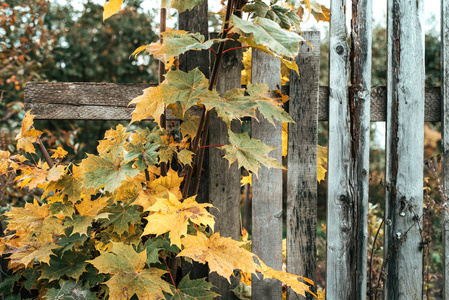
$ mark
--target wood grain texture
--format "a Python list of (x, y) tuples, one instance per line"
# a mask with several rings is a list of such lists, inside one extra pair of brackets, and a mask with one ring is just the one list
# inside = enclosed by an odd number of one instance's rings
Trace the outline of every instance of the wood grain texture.
[[(193, 9), (180, 13), (178, 19), (178, 26), (180, 30), (185, 30), (191, 32), (199, 33), (205, 36), (205, 40), (209, 39), (208, 9), (208, 1), (204, 0), (202, 4), (194, 7)], [(179, 56), (180, 66), (180, 70), (186, 72), (198, 68), (208, 79), (210, 74), (210, 69), (209, 50), (203, 50), (201, 51), (190, 51)]]
[[(75, 83), (43, 82), (27, 82), (25, 89), (25, 98), (24, 100), (25, 110), (32, 109), (37, 119), (69, 119), (116, 120), (130, 120), (133, 108), (126, 107), (130, 101), (143, 93), (143, 89), (156, 85), (152, 84), (124, 84), (102, 83)], [(387, 91), (385, 85), (371, 88), (371, 122), (386, 121), (386, 107)], [(440, 121), (442, 112), (441, 107), (441, 103), (440, 88), (434, 87), (430, 88), (426, 88), (425, 121)], [(318, 121), (328, 121), (329, 109), (328, 101), (329, 95), (329, 88), (325, 86), (320, 86), (320, 93)], [(104, 107), (106, 112), (109, 111), (107, 117), (102, 115), (100, 110), (95, 113), (90, 113), (92, 105), (99, 109)], [(282, 90), (285, 95), (289, 93), (287, 85)], [(64, 110), (60, 113), (50, 111), (59, 109)], [(199, 115), (200, 111), (192, 113)], [(108, 111), (108, 107), (114, 108)], [(85, 115), (90, 118), (82, 117)]]
[(424, 84), (425, 80), (424, 61), (424, 37), (422, 26), (423, 0), (410, 1), (406, 0), (394, 0), (388, 2), (388, 44), (387, 119), (386, 162), (386, 181), (390, 184), (386, 190), (385, 239), (386, 280), (384, 294), (385, 299), (393, 300), (400, 299), (422, 299), (422, 238), (420, 233), (423, 202), (423, 151), (424, 129)]
[[(290, 77), (290, 89), (289, 112), (295, 123), (289, 124), (288, 130), (287, 187), (287, 255), (286, 262), (287, 272), (303, 276), (316, 282), (316, 261), (317, 191), (317, 165), (318, 121), (320, 38), (320, 31), (303, 32), (303, 37), (313, 45), (301, 43), (296, 62), (299, 68), (300, 78), (296, 72), (292, 71)], [(304, 299), (298, 295), (289, 288), (287, 296), (288, 300)], [(310, 300), (315, 299), (313, 295), (307, 294), (306, 299)], [(316, 293), (314, 286), (311, 290)]]
[[(269, 266), (277, 270), (281, 270), (282, 266), (282, 169), (268, 169), (265, 167), (261, 167), (258, 173), (258, 177), (253, 176), (252, 199), (252, 251), (257, 255)], [(277, 59), (265, 53), (253, 49), (252, 56), (252, 84), (263, 83), (267, 84), (270, 90), (280, 89), (280, 61)], [(257, 118), (260, 121), (252, 120), (252, 138), (258, 139), (269, 146), (277, 149), (270, 152), (270, 156), (274, 157), (280, 162), (282, 158), (282, 128), (280, 123), (275, 127), (270, 123), (258, 112)], [(252, 281), (252, 299), (267, 300), (281, 299), (282, 293), (282, 287), (280, 282), (272, 279), (268, 280), (260, 280), (253, 274)]]
[(353, 275), (350, 279), (354, 281), (352, 299), (366, 300), (367, 296), (367, 248), (368, 226), (368, 216), (369, 162), (370, 126), (370, 109), (372, 41), (372, 0), (352, 0), (351, 45), (351, 87), (349, 95), (351, 146), (352, 162), (348, 180), (353, 183), (350, 187), (354, 205), (353, 250)]
[(346, 12), (346, 0), (338, 0), (331, 3), (330, 36), (329, 90), (329, 113), (328, 172), (327, 220), (326, 299), (353, 299), (355, 290), (353, 277), (354, 265), (354, 248), (353, 233), (355, 224), (354, 215), (355, 204), (350, 179), (352, 179), (351, 130), (351, 123), (348, 99), (348, 89), (347, 85), (349, 77), (349, 47), (347, 43)]
[(443, 228), (442, 232), (443, 236), (443, 280), (444, 284), (443, 289), (443, 300), (449, 300), (449, 218), (447, 198), (449, 194), (449, 1), (441, 0), (441, 105), (442, 109), (441, 113), (442, 127), (442, 144), (443, 150), (442, 171), (442, 176), (443, 192), (446, 197), (442, 217), (443, 219)]
[[(222, 157), (226, 154), (224, 150), (220, 150), (216, 147), (210, 147), (209, 152), (209, 201), (217, 210), (213, 209), (213, 213), (216, 218), (215, 227), (215, 232), (220, 232), (221, 236), (230, 237), (238, 241), (240, 240), (240, 170), (236, 162), (230, 166), (228, 161)], [(217, 90), (221, 95), (228, 90), (241, 87), (241, 68), (240, 63), (242, 59), (242, 50), (236, 50), (225, 53), (222, 58), (217, 85)], [(228, 126), (219, 118), (215, 112), (212, 112), (209, 130), (209, 134), (208, 145), (223, 145), (229, 143), (227, 138), (228, 132)], [(234, 299), (238, 299), (232, 291), (238, 284), (240, 279), (239, 272), (235, 272), (237, 276), (231, 278), (231, 284), (225, 279), (214, 273), (209, 275), (209, 279), (212, 284), (217, 287), (217, 293), (221, 295), (220, 299), (224, 299), (229, 300)], [(241, 129), (240, 121), (232, 122), (232, 128), (233, 132), (240, 133)], [(226, 49), (232, 48), (240, 46), (240, 42), (230, 41), (226, 45)]]

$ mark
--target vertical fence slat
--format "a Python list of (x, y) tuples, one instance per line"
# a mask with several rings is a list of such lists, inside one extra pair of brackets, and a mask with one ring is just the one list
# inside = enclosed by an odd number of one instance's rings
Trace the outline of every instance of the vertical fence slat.
[(387, 106), (386, 177), (387, 184), (386, 193), (385, 248), (386, 277), (385, 288), (385, 299), (422, 299), (422, 256), (420, 226), (423, 209), (423, 150), (424, 128), (424, 39), (421, 17), (424, 1), (394, 0), (388, 2), (388, 61)]
[[(252, 200), (252, 250), (257, 255), (269, 266), (277, 270), (281, 270), (282, 264), (282, 169), (268, 169), (262, 166), (258, 173), (258, 177), (253, 176)], [(280, 60), (258, 50), (253, 50), (252, 57), (252, 84), (264, 83), (268, 85), (270, 90), (280, 89)], [(280, 122), (275, 127), (265, 119), (262, 115), (258, 114), (258, 120), (252, 120), (252, 137), (260, 140), (266, 144), (277, 149), (270, 152), (270, 156), (274, 157), (280, 161), (282, 157), (282, 130)], [(268, 299), (266, 300), (281, 299), (282, 294), (281, 283), (272, 279), (260, 281), (256, 276), (252, 276), (252, 298), (259, 300)]]
[[(442, 141), (443, 151), (443, 170), (442, 179), (444, 195), (449, 195), (449, 2), (446, 0), (441, 0), (441, 93), (442, 115), (441, 115), (443, 135)], [(449, 207), (445, 206), (443, 208), (443, 252), (444, 250), (443, 257), (443, 280), (444, 284), (443, 289), (443, 300), (449, 300), (449, 215), (448, 211)]]
[[(223, 237), (230, 237), (238, 241), (240, 237), (240, 170), (236, 162), (230, 166), (227, 160), (223, 158), (225, 152), (212, 146), (209, 150), (209, 199), (211, 204), (219, 210), (213, 210), (215, 217), (215, 231), (220, 233)], [(224, 54), (222, 60), (217, 86), (217, 90), (221, 94), (228, 90), (241, 87), (241, 69), (240, 62), (242, 58), (242, 50), (234, 50)], [(209, 130), (210, 134), (208, 144), (213, 145), (228, 144), (227, 137), (228, 127), (221, 119), (217, 117), (216, 113), (212, 112), (211, 120)], [(238, 299), (231, 290), (238, 284), (240, 277), (238, 276), (231, 278), (231, 284), (225, 279), (215, 273), (209, 275), (210, 282), (218, 289), (217, 293), (221, 295), (220, 299)], [(239, 120), (232, 123), (231, 128), (234, 132), (240, 133), (241, 126)], [(228, 41), (226, 45), (227, 49), (241, 46), (237, 41)]]
[(355, 216), (354, 221), (353, 235), (355, 240), (354, 247), (354, 268), (355, 273), (353, 278), (355, 293), (352, 299), (366, 300), (367, 282), (367, 239), (368, 229), (367, 225), (368, 209), (369, 165), (370, 119), (371, 68), (371, 62), (372, 52), (371, 48), (372, 40), (372, 0), (352, 0), (352, 7), (351, 54), (350, 60), (351, 64), (351, 87), (349, 97), (350, 115), (351, 123), (350, 125), (352, 145), (351, 146), (352, 166), (350, 182), (352, 183), (355, 208), (354, 212)]
[[(290, 89), (289, 112), (295, 123), (289, 124), (288, 136), (287, 211), (287, 272), (300, 275), (310, 279), (316, 282), (316, 237), (317, 215), (317, 167), (318, 119), (320, 45), (320, 31), (315, 31), (303, 32), (303, 37), (313, 45), (301, 43), (296, 62), (299, 68), (300, 76), (292, 70), (290, 78)], [(299, 298), (293, 291), (289, 290), (287, 299), (291, 300)], [(315, 299), (311, 294), (307, 294), (307, 300)]]
[(346, 12), (346, 0), (333, 0), (331, 4), (330, 35), (329, 92), (329, 135), (328, 168), (327, 237), (326, 299), (354, 299), (354, 283), (352, 279), (354, 268), (354, 244), (353, 235), (355, 222), (354, 217), (354, 196), (351, 187), (354, 183), (350, 182), (352, 166), (351, 147), (350, 113), (348, 102), (348, 91), (349, 67), (348, 63), (349, 53), (349, 47), (347, 43)]

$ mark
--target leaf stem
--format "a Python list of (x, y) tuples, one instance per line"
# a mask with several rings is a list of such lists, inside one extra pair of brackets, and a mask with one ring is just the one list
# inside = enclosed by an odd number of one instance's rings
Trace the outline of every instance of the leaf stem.
[(41, 139), (39, 139), (37, 144), (39, 149), (48, 165), (51, 169), (54, 165), (54, 163), (51, 158), (48, 152), (42, 142)]
[[(198, 145), (201, 138), (201, 146), (205, 146), (207, 139), (209, 123), (210, 123), (210, 114), (204, 106), (202, 112), (197, 132), (192, 149), (192, 152), (196, 153), (197, 157), (197, 160), (195, 172), (195, 182), (192, 195), (198, 194), (199, 184), (205, 149), (199, 149)], [(212, 91), (217, 82), (222, 58), (226, 41), (220, 42), (210, 79), (208, 90)], [(225, 39), (229, 30), (229, 22), (233, 9), (234, 0), (228, 0), (226, 15), (223, 25), (222, 35), (221, 39)], [(189, 189), (194, 169), (192, 165), (188, 170), (185, 181), (183, 191), (183, 198), (187, 197), (189, 193)]]
[(223, 54), (233, 50), (243, 49), (250, 48), (247, 46), (242, 46), (238, 47), (230, 48), (224, 51)]
[(199, 149), (207, 148), (212, 147), (221, 147), (225, 145), (218, 144), (216, 145), (207, 145), (199, 147)]
[(167, 263), (166, 259), (163, 255), (162, 257), (166, 266), (169, 271), (169, 274), (173, 285), (176, 289), (176, 284), (172, 275), (172, 272), (171, 267), (170, 269)]

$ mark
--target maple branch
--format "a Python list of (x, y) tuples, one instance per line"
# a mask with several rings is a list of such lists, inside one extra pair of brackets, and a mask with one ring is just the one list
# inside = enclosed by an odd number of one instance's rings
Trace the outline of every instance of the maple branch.
[(51, 169), (54, 165), (54, 163), (51, 158), (48, 152), (42, 142), (41, 139), (39, 139), (37, 144), (39, 149), (48, 165)]
[(249, 48), (249, 46), (239, 46), (241, 47), (236, 47), (228, 49), (223, 52), (223, 54), (233, 50), (244, 49)]
[(221, 147), (225, 145), (218, 144), (216, 145), (207, 145), (199, 147), (199, 149), (207, 148), (212, 147)]
[(176, 289), (176, 284), (172, 275), (172, 270), (170, 269), (164, 256), (162, 256), (163, 259), (166, 266), (169, 271), (169, 274), (173, 285)]
[[(196, 137), (193, 142), (192, 151), (197, 154), (197, 160), (195, 174), (195, 181), (193, 195), (197, 194), (199, 186), (199, 182), (204, 156), (204, 148), (200, 149), (197, 147), (201, 138), (201, 146), (205, 146), (207, 138), (210, 119), (210, 114), (203, 105), (202, 112), (197, 131)], [(208, 90), (212, 91), (217, 81), (225, 45), (226, 41), (221, 41), (219, 46), (209, 82)], [(221, 39), (225, 39), (229, 30), (229, 22), (233, 9), (233, 0), (228, 0), (226, 15), (223, 25), (222, 35)], [(183, 189), (183, 198), (188, 197), (193, 170), (193, 164), (188, 169)]]
[(209, 48), (208, 49), (213, 52), (215, 57), (217, 56), (217, 52), (211, 47)]
[[(161, 34), (166, 31), (166, 24), (167, 12), (166, 8), (161, 8), (160, 15), (160, 41), (161, 45), (163, 43), (163, 39)], [(164, 81), (166, 72), (165, 65), (162, 61), (159, 61), (159, 84), (160, 84)], [(160, 126), (165, 129), (167, 128), (166, 119), (166, 108), (164, 108), (164, 113), (161, 115), (160, 120)], [(167, 163), (163, 162), (162, 162), (160, 166), (161, 168), (161, 176), (166, 176), (167, 174)], [(147, 173), (144, 174), (147, 175)]]

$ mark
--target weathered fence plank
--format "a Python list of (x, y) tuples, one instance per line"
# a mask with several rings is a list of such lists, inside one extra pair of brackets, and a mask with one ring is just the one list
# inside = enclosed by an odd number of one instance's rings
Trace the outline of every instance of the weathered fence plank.
[(369, 162), (370, 127), (370, 110), (372, 39), (372, 0), (352, 0), (351, 58), (351, 87), (349, 97), (351, 148), (352, 165), (350, 165), (349, 178), (352, 190), (348, 197), (352, 195), (354, 225), (353, 229), (353, 275), (350, 279), (354, 281), (352, 299), (366, 300), (367, 294), (367, 252), (368, 218)]
[[(225, 151), (212, 146), (209, 150), (209, 202), (218, 209), (213, 211), (215, 218), (215, 232), (219, 232), (223, 237), (230, 237), (238, 241), (240, 240), (240, 177), (241, 173), (236, 162), (229, 167), (229, 162), (223, 158)], [(220, 73), (217, 84), (217, 91), (221, 94), (228, 90), (241, 87), (241, 71), (240, 62), (242, 58), (242, 50), (234, 50), (224, 54), (221, 62)], [(215, 112), (212, 112), (209, 130), (210, 133), (208, 141), (208, 145), (222, 145), (227, 143), (228, 126), (219, 118)], [(231, 284), (225, 279), (215, 273), (209, 275), (210, 282), (217, 287), (217, 293), (221, 295), (220, 299), (238, 299), (231, 290), (237, 286), (240, 278), (240, 276), (231, 277)], [(239, 121), (232, 122), (231, 128), (233, 132), (240, 133), (241, 125)], [(240, 46), (237, 41), (228, 41), (226, 48), (228, 49)]]
[(347, 43), (346, 12), (346, 0), (331, 1), (330, 38), (329, 89), (329, 123), (328, 178), (327, 223), (327, 250), (326, 299), (354, 299), (354, 283), (352, 279), (354, 268), (354, 242), (352, 234), (355, 226), (354, 213), (354, 197), (350, 182), (352, 178), (350, 173), (352, 168), (350, 114), (348, 100), (349, 47)]
[[(252, 200), (252, 251), (257, 255), (269, 266), (277, 270), (281, 270), (282, 266), (282, 169), (268, 169), (265, 167), (261, 167), (258, 173), (258, 177), (253, 176)], [(280, 61), (277, 59), (265, 53), (253, 49), (252, 56), (252, 84), (263, 83), (268, 85), (270, 90), (280, 89)], [(252, 137), (260, 140), (269, 146), (277, 149), (270, 152), (270, 156), (274, 157), (280, 162), (282, 158), (282, 127), (278, 122), (276, 128), (270, 123), (260, 114), (257, 115), (258, 120), (252, 120)], [(264, 300), (281, 299), (282, 293), (281, 285), (279, 281), (271, 279), (261, 281), (256, 276), (252, 276), (252, 295), (253, 299)]]
[(385, 260), (386, 266), (385, 299), (422, 299), (422, 256), (420, 226), (423, 209), (423, 150), (424, 128), (424, 45), (421, 15), (423, 11), (423, 0), (410, 1), (406, 0), (394, 0), (388, 2), (388, 80), (386, 164), (386, 180), (388, 184), (386, 191), (385, 234)]
[[(319, 73), (320, 45), (320, 31), (303, 32), (303, 37), (313, 45), (302, 43), (296, 60), (301, 76), (292, 70), (290, 77), (290, 89), (289, 112), (295, 123), (289, 124), (288, 132), (287, 199), (287, 235), (286, 262), (287, 272), (300, 275), (310, 279), (316, 282), (316, 250), (317, 202), (317, 160), (318, 126)], [(289, 290), (287, 296), (288, 300), (299, 299), (297, 294)], [(306, 299), (313, 300), (314, 295), (308, 294)]]
[(449, 300), (449, 217), (447, 197), (449, 194), (449, 1), (441, 0), (441, 105), (442, 111), (441, 115), (442, 125), (442, 144), (443, 150), (442, 171), (442, 177), (443, 191), (445, 196), (444, 201), (442, 214), (443, 222), (443, 283), (443, 300)]
[[(25, 89), (25, 97), (24, 102), (26, 110), (32, 109), (37, 119), (111, 120), (130, 120), (134, 108), (126, 106), (133, 99), (142, 94), (142, 90), (156, 84), (125, 84), (103, 83), (85, 83), (27, 82)], [(371, 122), (386, 121), (386, 97), (387, 93), (385, 85), (371, 88)], [(426, 88), (425, 121), (441, 121), (441, 105), (440, 88), (436, 87)], [(329, 109), (328, 101), (329, 95), (329, 88), (325, 86), (320, 86), (320, 95), (318, 115), (318, 121), (328, 121)], [(104, 117), (99, 113), (89, 113), (93, 108), (98, 109), (103, 108), (111, 113)], [(288, 88), (282, 87), (282, 93), (289, 94)], [(193, 110), (193, 114), (199, 115), (202, 110)], [(59, 112), (48, 113), (54, 110), (62, 110)]]

